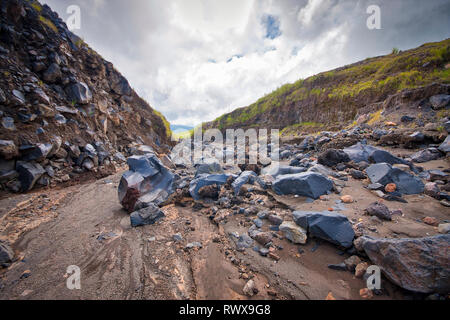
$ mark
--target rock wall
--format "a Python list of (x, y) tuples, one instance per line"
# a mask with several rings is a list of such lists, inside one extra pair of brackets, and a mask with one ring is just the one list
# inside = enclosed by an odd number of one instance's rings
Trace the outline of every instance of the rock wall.
[[(0, 180), (3, 189), (27, 191), (37, 183), (47, 185), (53, 180), (59, 182), (70, 179), (72, 175), (105, 167), (121, 162), (135, 143), (148, 145), (158, 152), (167, 152), (170, 135), (166, 120), (152, 109), (148, 104), (136, 94), (127, 81), (114, 67), (69, 30), (64, 22), (46, 5), (42, 5), (36, 1), (12, 0), (2, 0), (0, 7), (1, 16), (0, 37)], [(30, 170), (35, 173), (29, 178)]]

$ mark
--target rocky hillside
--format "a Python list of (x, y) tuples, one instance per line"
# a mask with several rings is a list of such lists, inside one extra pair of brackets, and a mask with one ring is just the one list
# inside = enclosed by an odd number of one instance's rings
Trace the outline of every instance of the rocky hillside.
[[(352, 124), (360, 115), (365, 115), (383, 110), (387, 106), (396, 108), (392, 104), (400, 99), (391, 99), (394, 94), (407, 99), (402, 102), (409, 103), (412, 108), (424, 107), (423, 100), (435, 95), (449, 93), (450, 73), (450, 38), (441, 42), (425, 44), (418, 48), (402, 52), (394, 50), (392, 54), (385, 56), (367, 59), (363, 61), (314, 76), (282, 87), (247, 107), (238, 109), (228, 114), (223, 115), (214, 121), (206, 124), (206, 128), (233, 128), (268, 127), (300, 132), (308, 131), (337, 130)], [(444, 118), (445, 113), (432, 116), (437, 120)], [(424, 119), (430, 121), (434, 119)]]
[(36, 185), (48, 185), (60, 182), (66, 182), (86, 172), (98, 173), (111, 170), (132, 152), (134, 144), (145, 144), (160, 152), (167, 151), (170, 134), (169, 124), (162, 115), (151, 108), (130, 86), (128, 82), (113, 66), (87, 45), (84, 41), (68, 30), (66, 24), (46, 5), (42, 5), (36, 1), (14, 0), (1, 0), (0, 63), (0, 178), (1, 188), (14, 191), (28, 191)]

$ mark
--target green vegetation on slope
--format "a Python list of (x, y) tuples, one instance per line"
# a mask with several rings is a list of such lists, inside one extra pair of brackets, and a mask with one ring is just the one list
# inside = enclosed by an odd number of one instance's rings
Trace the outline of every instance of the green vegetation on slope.
[[(303, 79), (291, 84), (286, 84), (247, 107), (238, 109), (228, 114), (223, 115), (207, 126), (222, 129), (238, 125), (251, 126), (255, 124), (255, 118), (286, 105), (298, 105), (306, 100), (311, 105), (325, 105), (330, 106), (339, 104), (343, 99), (356, 98), (369, 95), (380, 96), (396, 93), (404, 89), (420, 87), (435, 82), (450, 83), (450, 38), (441, 42), (425, 44), (418, 48), (402, 52), (398, 50), (393, 50), (392, 54), (380, 57), (370, 58), (352, 65), (316, 75), (304, 80)], [(292, 123), (291, 125), (302, 125)]]

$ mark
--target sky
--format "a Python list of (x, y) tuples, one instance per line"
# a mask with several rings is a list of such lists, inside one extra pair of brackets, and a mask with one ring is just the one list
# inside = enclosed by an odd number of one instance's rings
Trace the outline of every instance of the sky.
[[(67, 9), (71, 4), (80, 6), (81, 28), (73, 31), (119, 70), (129, 81), (138, 94), (149, 102), (152, 107), (162, 112), (172, 124), (195, 126), (201, 122), (210, 121), (237, 108), (247, 106), (284, 84), (371, 57), (390, 53), (394, 47), (404, 50), (416, 47), (427, 42), (440, 41), (450, 37), (450, 1), (444, 0), (197, 0), (43, 0), (66, 21), (69, 16)], [(373, 13), (367, 14), (367, 8), (371, 5), (377, 5), (380, 9), (381, 29), (368, 29), (367, 20)]]

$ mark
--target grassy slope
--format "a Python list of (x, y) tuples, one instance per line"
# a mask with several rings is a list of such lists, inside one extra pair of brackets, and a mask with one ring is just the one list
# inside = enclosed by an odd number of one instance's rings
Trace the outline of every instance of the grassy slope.
[[(247, 107), (238, 109), (228, 114), (223, 115), (206, 126), (222, 129), (235, 126), (251, 127), (255, 125), (254, 120), (263, 114), (267, 114), (277, 108), (281, 108), (286, 105), (294, 105), (299, 107), (303, 104), (313, 104), (313, 107), (324, 106), (331, 108), (341, 105), (343, 101), (357, 100), (363, 96), (380, 97), (396, 93), (404, 89), (418, 87), (429, 84), (433, 82), (450, 83), (450, 70), (448, 65), (450, 60), (450, 39), (435, 43), (429, 43), (415, 49), (374, 58), (370, 58), (358, 63), (319, 74), (306, 79), (301, 79), (294, 83), (285, 85)], [(300, 127), (305, 126), (322, 127), (324, 123), (306, 122), (300, 123), (289, 123), (288, 126)]]

